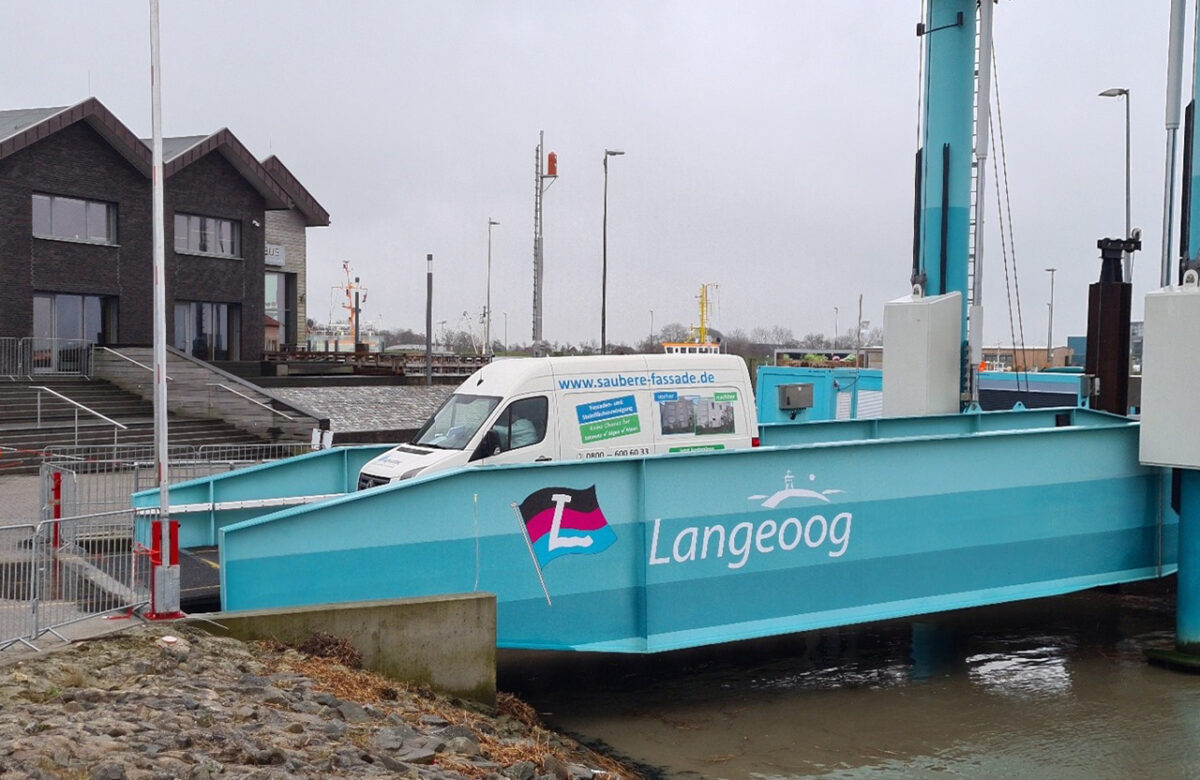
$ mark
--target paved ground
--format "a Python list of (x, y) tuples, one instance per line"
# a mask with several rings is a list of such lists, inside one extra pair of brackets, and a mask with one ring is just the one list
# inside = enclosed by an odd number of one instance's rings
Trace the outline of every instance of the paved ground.
[(419, 428), (454, 390), (454, 385), (415, 386), (411, 385), (390, 385), (385, 386), (272, 388), (272, 392), (289, 401), (328, 416), (334, 431), (370, 431), (409, 430)]
[(0, 525), (6, 525), (39, 521), (41, 517), (41, 503), (39, 497), (39, 477), (35, 475), (2, 475), (0, 479)]

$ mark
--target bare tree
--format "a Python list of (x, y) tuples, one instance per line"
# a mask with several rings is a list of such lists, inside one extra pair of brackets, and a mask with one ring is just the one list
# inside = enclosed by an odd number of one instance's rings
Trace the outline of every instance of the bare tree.
[(808, 333), (800, 340), (797, 346), (804, 349), (828, 349), (831, 345), (829, 340), (824, 334), (818, 333)]
[(663, 342), (684, 342), (690, 340), (690, 328), (679, 323), (670, 323), (662, 327), (659, 334)]
[(773, 326), (770, 330), (772, 343), (775, 343), (785, 347), (796, 345), (797, 341), (791, 329), (780, 326)]
[(646, 354), (660, 353), (664, 352), (660, 339), (652, 336), (649, 336), (639, 341), (635, 346), (635, 351), (639, 353)]

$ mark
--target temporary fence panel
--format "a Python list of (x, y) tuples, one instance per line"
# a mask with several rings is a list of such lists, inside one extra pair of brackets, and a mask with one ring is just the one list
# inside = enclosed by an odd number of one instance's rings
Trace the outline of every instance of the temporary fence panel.
[(115, 612), (132, 610), (148, 602), (150, 560), (146, 550), (133, 543), (135, 516), (131, 510), (125, 510), (0, 529), (0, 554), (5, 556), (0, 582), (0, 649), (19, 643), (36, 649), (35, 642), (48, 632), (65, 641), (59, 629), (74, 623)]
[(22, 375), (20, 356), (20, 340), (15, 337), (0, 337), (0, 375), (12, 379)]
[(28, 645), (36, 630), (34, 591), (34, 544), (37, 528), (35, 524), (0, 526), (0, 650), (18, 642)]

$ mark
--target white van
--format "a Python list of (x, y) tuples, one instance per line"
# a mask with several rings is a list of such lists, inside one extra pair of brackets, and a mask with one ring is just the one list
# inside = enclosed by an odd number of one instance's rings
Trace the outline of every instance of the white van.
[(744, 448), (758, 444), (752, 390), (745, 361), (734, 355), (627, 355), (504, 359), (485, 366), (468, 378), (417, 433), (411, 442), (397, 446), (366, 464), (359, 474), (359, 489), (470, 464), (501, 464), (573, 459), (650, 455), (659, 453)]

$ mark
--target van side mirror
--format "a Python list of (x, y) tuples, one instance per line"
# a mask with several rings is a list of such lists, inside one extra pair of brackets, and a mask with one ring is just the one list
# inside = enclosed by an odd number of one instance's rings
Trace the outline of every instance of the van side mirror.
[(499, 453), (501, 449), (501, 444), (499, 435), (496, 430), (492, 429), (486, 432), (483, 438), (470, 458), (471, 462), (485, 458)]

